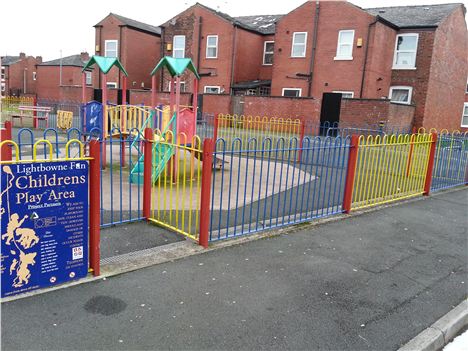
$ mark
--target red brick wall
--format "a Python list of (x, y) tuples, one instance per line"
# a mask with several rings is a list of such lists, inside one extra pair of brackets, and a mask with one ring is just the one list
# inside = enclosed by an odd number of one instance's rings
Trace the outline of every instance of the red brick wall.
[[(59, 99), (62, 93), (60, 87), (60, 66), (39, 66), (37, 68), (37, 98)], [(78, 90), (81, 89), (82, 76), (80, 67), (64, 66), (62, 69), (62, 86), (79, 86)], [(81, 101), (81, 95), (79, 95), (78, 101)], [(75, 99), (66, 99), (71, 100), (75, 101)]]
[(203, 94), (203, 105), (202, 112), (205, 113), (217, 115), (218, 114), (231, 114), (231, 96), (227, 94), (221, 94), (217, 95), (211, 94)]
[(434, 47), (432, 60), (430, 68), (430, 77), (422, 126), (428, 129), (432, 128), (453, 130), (461, 128), (461, 115), (465, 98), (466, 82), (468, 75), (468, 38), (466, 24), (463, 11), (461, 7), (445, 19), (438, 28), (435, 34)]
[(340, 115), (340, 123), (347, 126), (361, 127), (363, 128), (377, 126), (380, 122), (384, 122), (389, 127), (397, 127), (407, 129), (411, 129), (415, 107), (410, 105), (395, 104), (386, 99), (342, 99)]
[[(379, 22), (378, 22), (371, 26), (368, 53), (368, 59), (365, 71), (365, 78), (362, 98), (377, 98), (388, 97), (390, 87), (392, 72), (392, 67), (394, 51), (394, 46), (396, 34), (395, 30)], [(358, 92), (353, 96), (359, 97)]]
[[(138, 105), (143, 103), (146, 107), (151, 105), (151, 91), (145, 90), (130, 90), (130, 104)], [(156, 96), (156, 105), (163, 104), (169, 104), (170, 98), (170, 93), (158, 92)], [(180, 101), (181, 105), (192, 105), (191, 98), (191, 93), (181, 93), (181, 97)]]
[[(259, 77), (260, 80), (272, 80), (273, 65), (263, 65), (263, 58), (264, 42), (267, 41), (275, 41), (275, 36), (273, 35), (264, 35), (266, 36), (262, 36), (261, 45), (260, 52), (261, 50), (261, 59), (260, 64), (261, 64), (260, 68)], [(275, 57), (273, 57), (273, 62), (275, 59)]]
[(160, 37), (144, 33), (125, 27), (122, 30), (122, 62), (128, 74), (129, 73), (127, 87), (129, 88), (138, 89), (142, 88), (142, 82), (146, 88), (151, 88), (151, 78), (150, 74), (152, 70), (160, 60), (161, 45), (161, 41)]
[(237, 28), (236, 31), (236, 48), (235, 59), (234, 78), (234, 82), (240, 82), (260, 79), (260, 71), (263, 61), (263, 51), (264, 39), (262, 36)]

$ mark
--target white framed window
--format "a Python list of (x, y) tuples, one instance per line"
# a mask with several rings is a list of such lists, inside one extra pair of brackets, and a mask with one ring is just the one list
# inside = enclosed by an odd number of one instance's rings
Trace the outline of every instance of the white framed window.
[(342, 98), (353, 98), (354, 96), (354, 92), (352, 91), (333, 91), (333, 93), (340, 93), (342, 94)]
[(282, 96), (287, 97), (301, 97), (302, 91), (302, 89), (300, 88), (283, 88), (282, 91)]
[(37, 79), (37, 72), (33, 71), (35, 72), (32, 72), (32, 78), (35, 82)]
[(173, 38), (173, 57), (176, 58), (184, 58), (185, 56), (185, 35), (175, 35)]
[(263, 61), (263, 65), (271, 65), (273, 64), (274, 48), (274, 41), (265, 41), (264, 44)]
[(293, 35), (292, 47), (291, 52), (291, 57), (305, 57), (306, 55), (307, 32), (294, 32)]
[(393, 69), (416, 69), (416, 56), (417, 52), (418, 40), (419, 35), (416, 33), (408, 33), (406, 34), (400, 34), (396, 36), (395, 50), (394, 54)]
[(462, 120), (461, 125), (463, 127), (468, 127), (468, 102), (465, 102), (463, 108)]
[(117, 88), (117, 83), (115, 82), (107, 82), (107, 87), (110, 88)]
[(1, 79), (4, 80), (5, 78), (5, 68), (3, 65), (1, 68)]
[(204, 89), (204, 93), (207, 94), (220, 94), (221, 88), (220, 90), (220, 86), (205, 86)]
[(206, 58), (217, 58), (218, 54), (218, 35), (209, 35), (207, 36), (206, 49)]
[(108, 57), (113, 57), (117, 58), (118, 56), (118, 40), (105, 40), (105, 56)]
[(88, 71), (86, 71), (85, 74), (85, 84), (88, 85), (92, 85), (92, 72)]
[(5, 83), (1, 83), (1, 92), (5, 92), (6, 88), (6, 87)]
[[(180, 91), (182, 92), (186, 92), (186, 83), (185, 81), (181, 81), (180, 84), (180, 88), (181, 86)], [(172, 87), (172, 83), (170, 80), (168, 83), (168, 91), (170, 92)], [(177, 82), (175, 82), (174, 85), (176, 87)]]
[(411, 104), (411, 102), (412, 92), (413, 88), (408, 86), (394, 86), (390, 88), (390, 90), (389, 97), (391, 101), (395, 103), (406, 104)]
[(467, 93), (468, 95), (468, 78), (467, 80), (466, 89), (465, 93)]
[(338, 34), (338, 41), (336, 55), (334, 58), (336, 60), (351, 60), (353, 59), (352, 55), (355, 30), (340, 30)]

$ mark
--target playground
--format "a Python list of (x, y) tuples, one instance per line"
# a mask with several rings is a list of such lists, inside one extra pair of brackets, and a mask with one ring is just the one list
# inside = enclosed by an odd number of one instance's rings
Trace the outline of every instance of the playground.
[[(2, 107), (2, 119), (7, 129), (1, 140), (11, 140), (10, 146), (2, 145), (2, 160), (9, 159), (14, 161), (72, 159), (80, 155), (90, 156), (91, 142), (99, 143), (99, 216), (104, 258), (189, 238), (205, 246), (211, 242), (321, 218), (415, 196), (466, 183), (468, 138), (466, 134), (420, 130), (413, 134), (389, 134), (383, 129), (340, 127), (336, 124), (308, 125), (305, 120), (268, 116), (257, 117), (222, 114), (199, 123), (197, 99), (199, 74), (190, 59), (162, 58), (150, 74), (153, 80), (150, 106), (128, 104), (126, 100), (127, 72), (117, 58), (93, 56), (83, 69), (98, 68), (102, 83), (102, 102), (86, 101), (84, 87), (79, 111), (40, 106), (36, 108), (31, 100), (9, 99)], [(121, 105), (112, 104), (108, 99), (106, 75), (114, 66), (119, 70), (123, 89)], [(157, 103), (156, 74), (162, 70), (169, 72), (172, 88), (168, 105)], [(180, 105), (180, 81), (189, 74), (193, 76), (193, 106)]]

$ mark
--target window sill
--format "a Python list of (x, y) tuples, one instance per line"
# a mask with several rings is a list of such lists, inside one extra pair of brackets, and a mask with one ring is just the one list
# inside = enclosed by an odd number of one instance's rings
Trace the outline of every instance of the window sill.
[(218, 57), (206, 57), (204, 58), (210, 60), (214, 59), (218, 59)]
[(414, 67), (404, 67), (398, 66), (394, 66), (393, 65), (392, 70), (415, 70), (418, 68)]
[(266, 66), (271, 66), (274, 64), (268, 64), (264, 63), (261, 65)]
[(411, 105), (411, 103), (409, 102), (393, 101), (389, 101), (392, 103), (404, 105)]
[(290, 58), (306, 58), (306, 56), (290, 56)]
[(353, 60), (353, 57), (336, 57), (338, 56), (334, 57), (334, 60), (337, 61), (349, 61)]

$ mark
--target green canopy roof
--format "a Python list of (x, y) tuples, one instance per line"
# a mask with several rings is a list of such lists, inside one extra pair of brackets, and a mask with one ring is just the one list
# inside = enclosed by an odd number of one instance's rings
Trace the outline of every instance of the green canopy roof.
[(151, 73), (152, 77), (160, 68), (166, 67), (171, 75), (173, 77), (182, 75), (186, 69), (192, 71), (197, 78), (200, 79), (200, 77), (191, 59), (189, 58), (175, 58), (167, 56), (162, 58), (156, 66)]
[(106, 57), (95, 55), (87, 62), (82, 71), (83, 71), (91, 67), (95, 64), (97, 64), (101, 71), (105, 74), (107, 74), (113, 66), (117, 66), (124, 74), (125, 76), (129, 76), (121, 63), (118, 59), (119, 58), (111, 57)]

